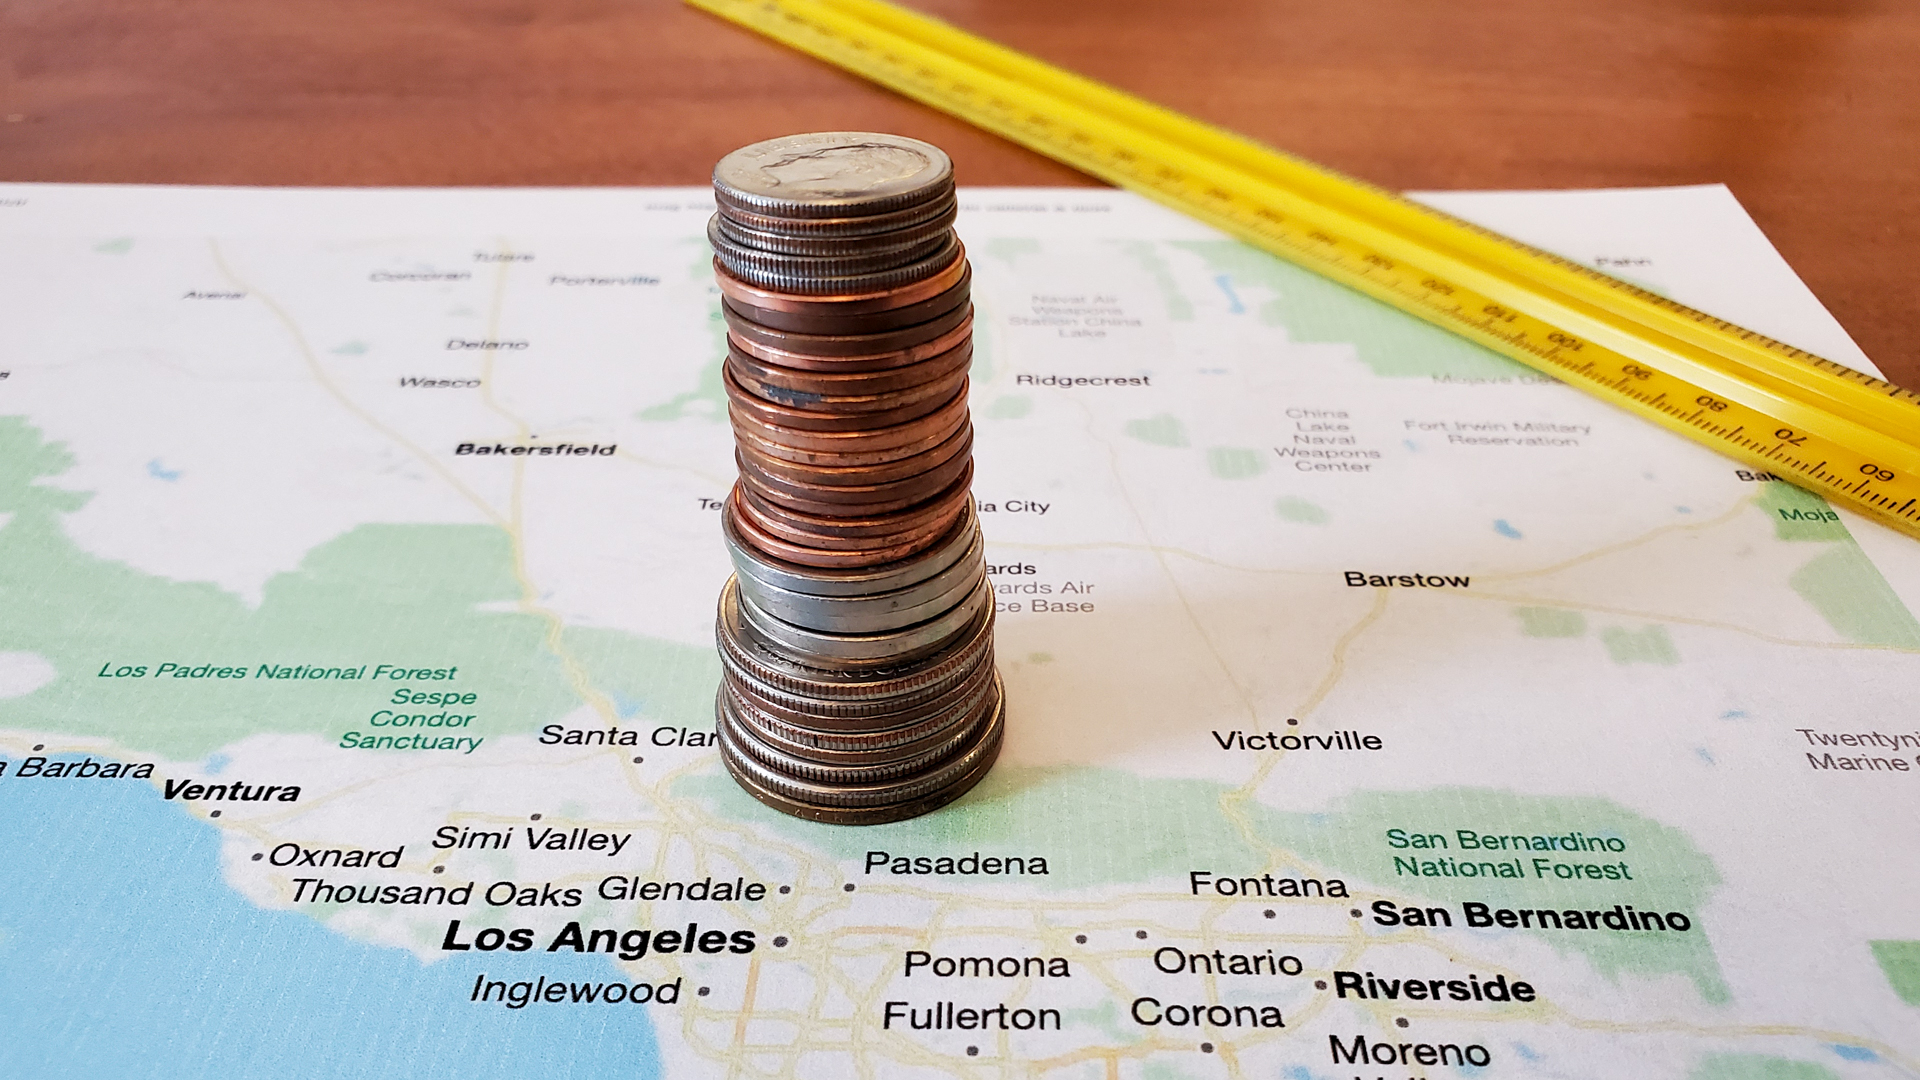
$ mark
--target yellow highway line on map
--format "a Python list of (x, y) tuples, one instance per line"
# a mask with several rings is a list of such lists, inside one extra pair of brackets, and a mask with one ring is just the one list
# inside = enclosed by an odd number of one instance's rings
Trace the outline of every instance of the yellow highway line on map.
[[(1257, 723), (1260, 719), (1259, 711), (1247, 689), (1236, 676), (1189, 600), (1177, 577), (1156, 549), (1155, 557), (1166, 580), (1203, 645), (1238, 698), (1249, 719)], [(1094, 432), (1092, 411), (1084, 401), (1075, 400), (1073, 404), (1080, 409), (1086, 422), (1086, 433), (1107, 455), (1110, 475), (1140, 535), (1151, 538), (1152, 534), (1130, 492), (1118, 463), (1118, 454), (1112, 444)]]
[(1638, 619), (1650, 622), (1685, 625), (1740, 634), (1778, 646), (1833, 651), (1884, 652), (1920, 654), (1920, 649), (1903, 646), (1849, 642), (1830, 642), (1779, 637), (1741, 625), (1579, 601), (1527, 596), (1484, 593), (1478, 590), (1451, 590), (1458, 598), (1531, 606), (1549, 606)]
[(1601, 547), (1558, 563), (1530, 570), (1478, 575), (1496, 581), (1514, 580), (1549, 575), (1608, 555), (1621, 553), (1641, 546), (1669, 533), (1680, 532), (1703, 532), (1735, 521), (1757, 501), (1757, 494), (1748, 494), (1739, 498), (1723, 512), (1714, 517), (1695, 521), (1670, 523), (1653, 529), (1637, 537)]
[(487, 502), (452, 474), (431, 455), (359, 407), (339, 389), (325, 372), (297, 323), (284, 308), (265, 293), (252, 286), (231, 269), (216, 239), (208, 242), (213, 260), (220, 271), (236, 288), (264, 304), (289, 333), (315, 380), (344, 407), (370, 426), (405, 449), (462, 494), (488, 517), (497, 523), (504, 520)]

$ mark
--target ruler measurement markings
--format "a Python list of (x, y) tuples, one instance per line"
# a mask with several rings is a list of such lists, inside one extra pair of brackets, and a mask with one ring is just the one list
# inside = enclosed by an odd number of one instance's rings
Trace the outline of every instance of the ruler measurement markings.
[[(1408, 217), (1393, 196), (1255, 146), (936, 23), (874, 3), (847, 6), (881, 12), (878, 22), (818, 0), (691, 0), (697, 6), (746, 24), (1108, 180), (1114, 181), (1539, 370), (1571, 380), (1662, 425), (1697, 437), (1744, 461), (1789, 463), (1792, 470), (1889, 521), (1917, 516), (1918, 494), (1890, 513), (1891, 500), (1867, 487), (1876, 478), (1907, 494), (1920, 484), (1920, 450), (1910, 433), (1920, 430), (1919, 395), (1569, 261), (1424, 208)], [(1352, 222), (1397, 245), (1465, 268), (1520, 300), (1499, 302), (1328, 225), (1326, 218)], [(1634, 355), (1599, 345), (1527, 310), (1538, 303), (1601, 327)], [(1814, 467), (1788, 446), (1844, 452), (1868, 477), (1850, 484), (1827, 470), (1831, 456)], [(1712, 391), (1668, 369), (1687, 349), (1692, 369), (1730, 380), (1741, 392)], [(1825, 430), (1858, 437), (1863, 430), (1898, 469), (1871, 464)], [(1751, 416), (1779, 426), (1783, 437), (1770, 447), (1744, 435)], [(1696, 330), (1665, 345), (1660, 316)], [(1771, 362), (1783, 359), (1830, 382), (1811, 381)], [(1668, 397), (1690, 397), (1701, 407), (1686, 416)], [(1709, 412), (1742, 422), (1731, 429), (1706, 419)], [(1613, 379), (1606, 365), (1637, 368)], [(1385, 204), (1389, 216), (1368, 217)]]

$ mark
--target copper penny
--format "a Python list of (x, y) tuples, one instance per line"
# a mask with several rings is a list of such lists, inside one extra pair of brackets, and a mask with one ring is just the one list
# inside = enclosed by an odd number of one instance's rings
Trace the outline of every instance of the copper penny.
[(723, 383), (733, 411), (746, 413), (769, 425), (815, 432), (863, 431), (894, 427), (942, 410), (956, 400), (965, 401), (966, 379), (963, 375), (951, 396), (944, 398), (934, 397), (875, 412), (837, 414), (790, 407), (773, 403), (752, 394), (738, 384), (731, 370), (723, 368)]
[(864, 485), (826, 485), (809, 483), (765, 472), (752, 461), (737, 453), (736, 462), (742, 481), (768, 500), (794, 509), (831, 516), (838, 514), (861, 516), (904, 509), (938, 494), (964, 472), (971, 472), (971, 455), (958, 456), (930, 471), (898, 480)]
[(739, 349), (768, 362), (796, 368), (815, 368), (834, 371), (874, 371), (911, 364), (946, 352), (971, 336), (972, 305), (965, 302), (922, 323), (877, 333), (830, 335), (796, 333), (763, 326), (739, 315), (722, 305), (732, 344)]
[[(766, 440), (803, 449), (826, 450), (844, 449), (855, 452), (900, 446), (919, 441), (933, 430), (954, 428), (968, 412), (966, 387), (963, 382), (962, 389), (949, 401), (908, 421), (882, 426), (876, 424), (845, 430), (827, 430), (783, 422), (767, 414), (781, 411), (763, 402), (759, 402), (743, 392), (729, 388), (729, 414), (736, 427), (747, 423)], [(789, 415), (799, 410), (785, 410)]]
[(841, 316), (865, 315), (894, 310), (923, 302), (951, 289), (968, 277), (970, 271), (963, 245), (957, 245), (951, 262), (929, 277), (906, 285), (838, 295), (817, 295), (790, 293), (751, 284), (735, 276), (716, 260), (714, 266), (717, 283), (724, 296), (743, 309)]
[(812, 484), (831, 486), (857, 486), (864, 483), (881, 483), (929, 472), (944, 464), (956, 453), (971, 453), (973, 429), (970, 423), (961, 425), (945, 438), (918, 454), (877, 463), (859, 463), (828, 456), (816, 461), (798, 462), (782, 456), (765, 454), (754, 444), (741, 440), (736, 447), (759, 468), (774, 475)]
[(848, 487), (889, 482), (927, 473), (946, 463), (956, 454), (971, 452), (972, 430), (969, 424), (933, 448), (919, 455), (876, 465), (846, 465), (838, 463), (802, 464), (759, 454), (744, 442), (736, 446), (737, 451), (757, 468), (772, 475), (810, 484)]
[(918, 362), (879, 371), (839, 371), (798, 368), (767, 361), (735, 347), (730, 349), (727, 361), (733, 368), (738, 381), (758, 396), (780, 401), (774, 391), (830, 397), (880, 394), (927, 384), (967, 369), (972, 359), (971, 340), (963, 340), (958, 347)]
[(746, 518), (737, 516), (733, 523), (743, 540), (756, 550), (781, 561), (820, 568), (867, 567), (880, 565), (912, 557), (928, 549), (938, 542), (938, 537), (870, 551), (847, 552), (829, 551), (790, 542), (759, 530)]
[(884, 538), (894, 542), (903, 542), (927, 533), (945, 534), (965, 512), (969, 491), (957, 487), (944, 492), (927, 502), (892, 513), (864, 518), (826, 516), (801, 513), (764, 500), (743, 485), (736, 485), (736, 494), (740, 502), (740, 512), (749, 516), (764, 530), (799, 543), (810, 537), (822, 540)]
[(951, 522), (932, 520), (915, 527), (869, 536), (837, 536), (806, 529), (794, 528), (780, 515), (766, 513), (762, 508), (769, 505), (746, 495), (742, 484), (742, 494), (737, 497), (733, 520), (745, 519), (757, 529), (790, 543), (824, 551), (847, 552), (874, 551), (916, 544), (945, 535), (950, 529)]
[(738, 410), (729, 408), (729, 419), (737, 436), (755, 438), (771, 456), (808, 463), (857, 464), (892, 460), (929, 449), (968, 421), (969, 413), (966, 408), (950, 408), (904, 425), (867, 432), (810, 432), (770, 425)]
[(853, 416), (874, 416), (895, 415), (923, 402), (946, 403), (967, 379), (966, 367), (952, 368), (940, 377), (918, 383), (866, 393), (838, 392), (846, 388), (832, 384), (794, 387), (761, 381), (733, 361), (730, 353), (728, 367), (733, 383), (763, 402), (808, 413)]
[(843, 450), (813, 450), (786, 446), (763, 437), (764, 426), (750, 420), (743, 422), (736, 416), (732, 425), (737, 440), (744, 445), (750, 445), (760, 454), (802, 464), (851, 466), (880, 464), (916, 455), (939, 445), (955, 431), (969, 423), (967, 416), (962, 415), (950, 426), (932, 430), (925, 438), (901, 446), (864, 450), (847, 449)]
[(863, 521), (899, 515), (933, 504), (940, 504), (969, 486), (972, 470), (970, 459), (964, 459), (967, 464), (951, 487), (940, 490), (929, 498), (903, 503), (899, 500), (868, 502), (829, 502), (814, 500), (793, 492), (775, 489), (763, 478), (743, 470), (739, 478), (742, 489), (760, 505), (770, 505), (800, 520), (789, 522), (796, 530), (800, 529), (806, 517)]
[(849, 313), (826, 307), (811, 312), (795, 312), (754, 307), (728, 297), (722, 296), (722, 311), (752, 324), (774, 329), (813, 335), (868, 335), (915, 326), (937, 318), (967, 304), (970, 298), (970, 278), (928, 300), (889, 310), (867, 313)]

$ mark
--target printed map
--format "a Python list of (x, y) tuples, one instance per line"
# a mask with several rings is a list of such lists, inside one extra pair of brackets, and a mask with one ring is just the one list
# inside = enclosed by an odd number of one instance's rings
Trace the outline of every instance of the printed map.
[[(1009, 732), (998, 768), (966, 799), (925, 819), (867, 829), (814, 825), (767, 811), (732, 785), (713, 748), (713, 605), (728, 571), (716, 512), (733, 479), (703, 191), (265, 191), (0, 185), (0, 1075), (11, 1077), (1045, 1077), (1049, 1078), (1646, 1077), (1741, 1080), (1915, 1077), (1920, 1065), (1920, 545), (1131, 196), (1102, 190), (970, 189), (961, 200), (979, 310), (971, 402)], [(1443, 207), (1847, 363), (1871, 367), (1723, 189), (1432, 196)]]

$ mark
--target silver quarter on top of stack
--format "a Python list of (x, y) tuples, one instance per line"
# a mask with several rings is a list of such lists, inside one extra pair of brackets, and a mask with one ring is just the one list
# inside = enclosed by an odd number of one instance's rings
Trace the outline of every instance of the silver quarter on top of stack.
[(939, 149), (918, 140), (859, 131), (792, 135), (742, 148), (722, 159), (713, 173), (718, 211), (708, 226), (730, 339), (725, 378), (740, 477), (723, 510), (723, 532), (736, 571), (721, 593), (716, 631), (724, 674), (715, 707), (722, 757), (735, 780), (758, 799), (785, 812), (816, 821), (865, 825), (925, 814), (965, 793), (990, 769), (1001, 745), (1005, 711), (992, 648), (994, 606), (971, 496), (972, 428), (966, 404), (972, 321), (969, 263), (952, 227), (957, 207), (951, 162)]

